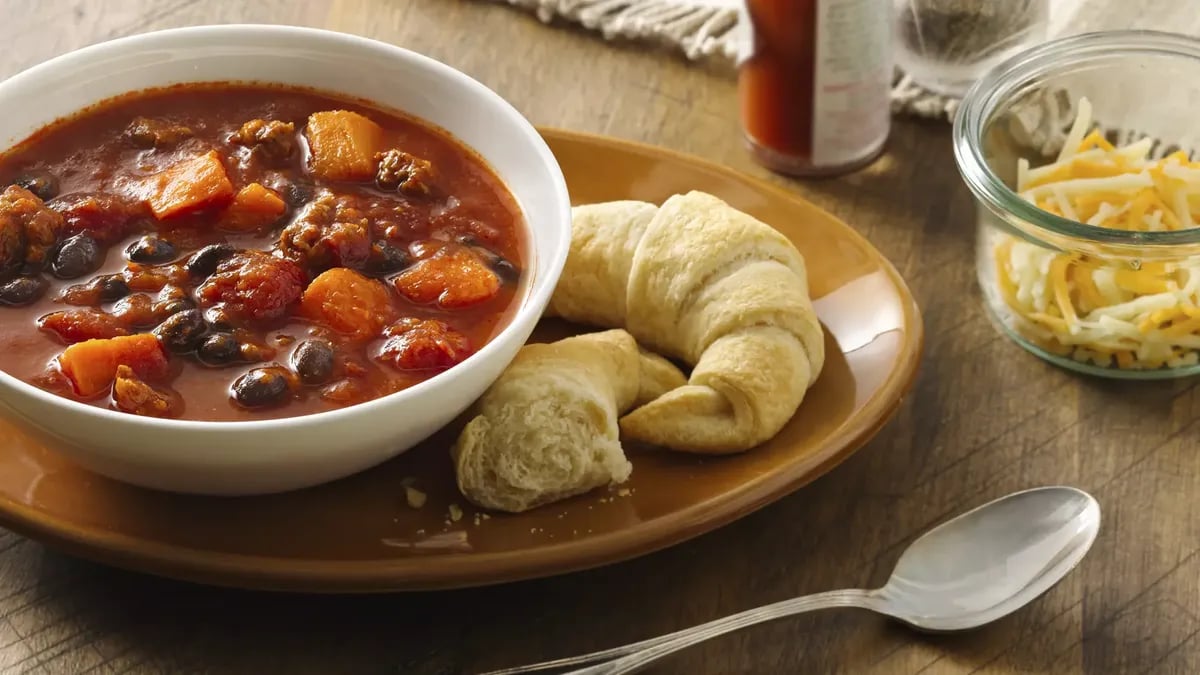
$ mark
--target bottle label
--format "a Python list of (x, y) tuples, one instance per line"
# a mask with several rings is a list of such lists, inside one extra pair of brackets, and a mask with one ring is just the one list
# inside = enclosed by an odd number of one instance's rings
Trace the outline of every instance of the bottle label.
[(852, 162), (869, 154), (886, 140), (890, 122), (890, 88), (893, 70), (891, 46), (890, 5), (886, 0), (817, 0), (817, 36), (814, 68), (813, 137), (813, 165), (838, 165)]

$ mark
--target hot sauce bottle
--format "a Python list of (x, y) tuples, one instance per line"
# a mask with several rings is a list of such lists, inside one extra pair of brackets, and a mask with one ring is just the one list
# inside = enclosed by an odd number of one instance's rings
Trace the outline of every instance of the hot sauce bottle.
[(758, 162), (773, 170), (791, 175), (816, 176), (847, 172), (870, 163), (882, 151), (890, 128), (890, 88), (893, 73), (889, 0), (744, 0), (738, 22), (742, 33), (739, 60), (739, 92), (742, 126), (749, 148)]

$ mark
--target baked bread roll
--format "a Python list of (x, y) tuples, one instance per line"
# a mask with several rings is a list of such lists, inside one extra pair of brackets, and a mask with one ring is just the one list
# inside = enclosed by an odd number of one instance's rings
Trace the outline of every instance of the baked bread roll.
[(641, 351), (634, 338), (622, 329), (571, 337), (550, 344), (527, 344), (477, 403), (477, 415), (467, 423), (452, 450), (459, 488), (465, 497), (479, 506), (516, 513), (605, 485), (627, 481), (632, 468), (619, 441), (618, 416), (635, 405), (655, 398), (687, 382), (682, 372), (663, 358)]
[(643, 202), (620, 201), (574, 207), (572, 249), (547, 313), (569, 320), (604, 327), (623, 327), (647, 348), (695, 366), (687, 383), (628, 413), (619, 423), (628, 438), (680, 451), (703, 453), (741, 452), (772, 438), (791, 418), (822, 369), (825, 360), (823, 333), (810, 301), (804, 259), (787, 238), (773, 228), (701, 191), (670, 197), (660, 208)]

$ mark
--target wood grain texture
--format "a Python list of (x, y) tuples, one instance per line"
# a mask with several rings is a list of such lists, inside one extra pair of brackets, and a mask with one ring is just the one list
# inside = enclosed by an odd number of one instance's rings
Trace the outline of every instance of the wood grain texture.
[(817, 483), (733, 525), (662, 553), (596, 571), (496, 588), (445, 593), (351, 598), (268, 595), (209, 589), (128, 574), (67, 558), (9, 533), (0, 532), (0, 671), (18, 673), (463, 673), (586, 651), (665, 632), (799, 593), (883, 582), (902, 547), (928, 527), (959, 511), (1015, 489), (1065, 482), (1090, 491), (1101, 501), (1105, 523), (1094, 550), (1077, 572), (1023, 612), (977, 632), (953, 636), (922, 636), (860, 611), (827, 612), (751, 629), (678, 655), (654, 673), (1200, 673), (1200, 510), (1192, 506), (1200, 489), (1200, 392), (1195, 382), (1115, 383), (1082, 378), (1041, 363), (995, 333), (982, 311), (973, 271), (973, 204), (954, 169), (947, 124), (898, 120), (886, 155), (865, 171), (835, 180), (793, 182), (766, 175), (741, 149), (731, 76), (642, 45), (609, 45), (569, 27), (551, 28), (497, 3), (447, 0), (258, 0), (248, 3), (211, 0), (5, 0), (0, 75), (7, 76), (56, 54), (119, 35), (198, 23), (263, 22), (320, 26), (392, 41), (442, 59), (496, 89), (536, 123), (614, 135), (690, 152), (775, 181), (844, 218), (882, 250), (908, 280), (926, 315), (927, 353), (916, 388), (897, 419), (863, 450)]

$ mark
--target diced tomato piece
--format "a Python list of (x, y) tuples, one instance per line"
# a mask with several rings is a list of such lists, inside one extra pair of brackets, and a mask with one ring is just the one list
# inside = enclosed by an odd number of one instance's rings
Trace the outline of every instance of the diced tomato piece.
[(228, 204), (234, 197), (233, 186), (227, 174), (220, 154), (214, 149), (207, 153), (179, 162), (148, 179), (147, 185), (151, 191), (146, 201), (157, 218), (163, 219), (211, 207), (219, 207)]
[(381, 148), (383, 132), (380, 126), (368, 118), (356, 113), (344, 110), (335, 110), (314, 113), (309, 117), (305, 132), (310, 149), (312, 173), (329, 180), (350, 181), (365, 181), (373, 178), (376, 168), (375, 155)]
[(66, 345), (89, 340), (110, 338), (127, 335), (129, 331), (121, 320), (111, 314), (91, 308), (59, 311), (41, 317), (37, 322), (40, 329), (56, 334)]
[(238, 232), (252, 232), (275, 223), (287, 210), (287, 205), (279, 195), (258, 183), (251, 183), (237, 192), (232, 202), (223, 215), (220, 221), (220, 228)]
[(388, 327), (385, 332), (389, 339), (383, 345), (379, 355), (380, 359), (401, 370), (444, 370), (461, 362), (471, 355), (474, 350), (468, 338), (443, 321), (432, 319), (405, 318)]
[(382, 282), (367, 277), (347, 268), (334, 268), (324, 272), (315, 278), (304, 292), (301, 302), (301, 310), (304, 315), (342, 333), (348, 334), (359, 340), (374, 338), (389, 323), (394, 315), (394, 307), (388, 290)]
[(149, 219), (150, 214), (146, 204), (142, 201), (115, 194), (99, 193), (72, 193), (52, 200), (48, 205), (63, 215), (65, 224), (64, 231), (68, 234), (86, 233), (102, 243), (111, 244), (126, 236), (136, 223), (142, 219)]
[(113, 383), (120, 365), (128, 366), (139, 378), (152, 379), (165, 376), (168, 367), (167, 354), (155, 336), (150, 333), (90, 340), (69, 345), (58, 358), (59, 368), (71, 382), (77, 394), (84, 397), (92, 397), (109, 390)]
[(466, 307), (488, 300), (496, 296), (501, 286), (499, 278), (475, 253), (464, 247), (447, 246), (438, 250), (435, 254), (416, 263), (394, 277), (393, 283), (399, 293), (414, 302), (424, 304), (435, 304), (450, 309)]
[(224, 302), (225, 309), (235, 317), (252, 320), (267, 320), (276, 319), (286, 314), (290, 306), (300, 299), (303, 290), (304, 274), (300, 267), (294, 262), (258, 250), (247, 250), (235, 254), (220, 263), (217, 269), (196, 291), (200, 302), (206, 307)]

